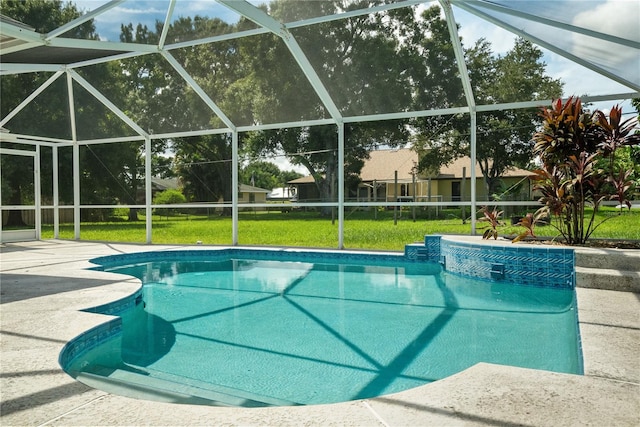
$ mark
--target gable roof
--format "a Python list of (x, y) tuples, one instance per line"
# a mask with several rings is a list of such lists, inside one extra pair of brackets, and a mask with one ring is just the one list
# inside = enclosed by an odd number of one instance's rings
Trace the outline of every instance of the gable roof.
[(239, 191), (242, 193), (262, 193), (266, 194), (270, 193), (270, 191), (265, 189), (245, 184), (240, 184), (239, 187)]
[(416, 152), (408, 148), (393, 150), (378, 150), (370, 152), (370, 158), (366, 160), (359, 177), (364, 181), (371, 181), (375, 180), (382, 181), (393, 181), (396, 170), (398, 173), (398, 180), (412, 180), (412, 174), (413, 168), (418, 164), (418, 156)]
[(311, 175), (307, 175), (287, 182), (287, 184), (294, 184), (292, 185), (299, 184), (303, 184), (314, 183), (315, 179)]
[(178, 189), (179, 185), (179, 181), (178, 178), (168, 178), (164, 179), (155, 177), (152, 177), (152, 189), (162, 191), (169, 189)]

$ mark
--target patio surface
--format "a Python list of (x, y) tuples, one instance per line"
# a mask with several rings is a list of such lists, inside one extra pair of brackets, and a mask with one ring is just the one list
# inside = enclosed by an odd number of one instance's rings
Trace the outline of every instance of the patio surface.
[(465, 426), (495, 425), (558, 426), (640, 426), (640, 293), (577, 288), (580, 327), (585, 367), (585, 376), (562, 374), (481, 363), (453, 376), (412, 390), (377, 398), (328, 405), (262, 408), (235, 408), (183, 405), (139, 400), (113, 395), (77, 382), (61, 370), (58, 361), (59, 352), (66, 342), (88, 329), (103, 322), (105, 316), (78, 311), (129, 295), (140, 286), (138, 279), (123, 280), (122, 276), (88, 270), (90, 258), (112, 254), (171, 249), (179, 247), (60, 241), (53, 240), (0, 245), (0, 333), (0, 425), (291, 425), (414, 426), (420, 425)]

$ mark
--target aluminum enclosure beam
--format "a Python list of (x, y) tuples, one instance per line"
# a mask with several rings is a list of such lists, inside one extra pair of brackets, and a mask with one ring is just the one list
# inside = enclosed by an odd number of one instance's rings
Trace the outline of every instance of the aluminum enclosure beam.
[(439, 0), (440, 4), (444, 11), (455, 55), (466, 100), (470, 110), (470, 175), (471, 209), (471, 234), (475, 236), (476, 230), (476, 212), (477, 208), (476, 203), (476, 170), (477, 132), (476, 128), (477, 124), (477, 115), (475, 101), (462, 46), (458, 32), (454, 14), (449, 0)]
[(62, 71), (58, 71), (46, 81), (24, 100), (15, 108), (0, 121), (0, 127), (4, 127), (4, 125), (14, 117), (21, 111), (32, 101), (61, 76), (63, 73)]
[(158, 45), (158, 49), (163, 49), (164, 45), (165, 45), (166, 39), (170, 25), (172, 15), (176, 4), (176, 0), (171, 0), (169, 6), (165, 19), (162, 31)]
[(141, 136), (147, 137), (150, 135), (130, 118), (127, 115), (82, 77), (74, 70), (68, 70), (73, 79), (89, 92), (98, 100)]
[(182, 66), (170, 53), (164, 51), (160, 53), (180, 75), (195, 92), (207, 105), (223, 122), (230, 129), (234, 130), (237, 128), (233, 123), (217, 105)]
[(640, 42), (584, 28), (569, 24), (564, 23), (512, 9), (501, 5), (486, 1), (476, 0), (450, 0), (452, 4), (473, 13), (471, 10), (474, 7), (493, 10), (505, 14), (513, 16), (530, 21), (535, 22), (579, 34), (637, 49), (640, 49)]

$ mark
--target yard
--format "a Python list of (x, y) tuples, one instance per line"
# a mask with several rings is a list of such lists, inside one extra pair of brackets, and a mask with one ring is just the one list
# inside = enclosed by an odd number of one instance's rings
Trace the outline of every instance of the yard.
[[(394, 226), (393, 211), (358, 211), (345, 213), (344, 244), (347, 249), (364, 249), (402, 251), (405, 244), (423, 240), (425, 234), (470, 234), (471, 227), (469, 223), (463, 224), (458, 210), (450, 209), (440, 213), (440, 219), (421, 218), (419, 214), (414, 222), (410, 211), (403, 211)], [(239, 245), (260, 245), (335, 248), (338, 244), (338, 222), (321, 216), (316, 212), (293, 211), (288, 213), (272, 212), (240, 212), (239, 217)], [(172, 216), (153, 216), (152, 242), (158, 244), (183, 244), (228, 245), (232, 243), (232, 218), (215, 215), (188, 215), (183, 213)], [(145, 243), (145, 223), (143, 215), (138, 222), (128, 222), (125, 215), (112, 217), (108, 222), (82, 222), (81, 227), (81, 239), (91, 241), (106, 241)], [(640, 240), (640, 210), (625, 211), (621, 214), (613, 208), (605, 208), (598, 214), (598, 220), (609, 218), (593, 234), (594, 239)], [(559, 233), (551, 226), (537, 226), (535, 231), (538, 236), (553, 237)], [(73, 224), (61, 224), (60, 229), (60, 239), (73, 239)], [(506, 220), (507, 224), (499, 229), (500, 235), (518, 234), (522, 227), (513, 226)], [(43, 239), (53, 238), (53, 225), (44, 225), (42, 235)], [(477, 228), (478, 235), (482, 233), (487, 223), (479, 222)]]

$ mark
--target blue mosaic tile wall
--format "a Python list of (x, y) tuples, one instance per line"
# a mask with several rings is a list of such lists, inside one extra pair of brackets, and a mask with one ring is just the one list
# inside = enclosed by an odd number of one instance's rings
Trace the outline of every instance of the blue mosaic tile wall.
[(116, 316), (121, 314), (133, 308), (142, 303), (142, 287), (137, 291), (131, 295), (116, 301), (115, 301), (102, 305), (83, 310), (82, 311)]
[(427, 260), (440, 263), (446, 271), (470, 277), (482, 279), (506, 281), (511, 283), (534, 286), (561, 288), (575, 288), (574, 259), (574, 249), (524, 245), (506, 245), (475, 244), (468, 242), (459, 242), (442, 239), (439, 235), (425, 236), (425, 246), (427, 250)]
[(100, 325), (82, 334), (70, 341), (63, 347), (58, 360), (60, 365), (64, 370), (76, 359), (101, 344), (122, 334), (122, 319), (118, 317)]
[(89, 261), (100, 266), (94, 270), (101, 270), (115, 266), (140, 263), (162, 261), (203, 260), (214, 261), (235, 258), (258, 260), (272, 260), (298, 262), (314, 262), (353, 263), (384, 265), (394, 265), (408, 260), (403, 254), (335, 251), (283, 250), (248, 249), (240, 248), (225, 248), (221, 249), (187, 250), (158, 251), (113, 255), (93, 259)]
[[(122, 321), (121, 317), (117, 317), (85, 332), (67, 343), (63, 348), (59, 356), (59, 364), (64, 369), (72, 363), (77, 358), (101, 344), (120, 335), (122, 331)], [(142, 287), (132, 294), (119, 300), (95, 307), (83, 310), (82, 311), (109, 315), (118, 316), (130, 310), (143, 303)]]

